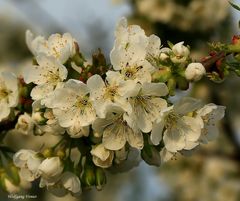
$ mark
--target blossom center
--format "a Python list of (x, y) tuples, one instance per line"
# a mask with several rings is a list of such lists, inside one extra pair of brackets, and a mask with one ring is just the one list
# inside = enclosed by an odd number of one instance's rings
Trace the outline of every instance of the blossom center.
[(134, 66), (132, 67), (128, 66), (122, 70), (122, 74), (123, 74), (125, 79), (135, 79), (136, 77), (137, 72), (143, 68), (142, 66)]
[(104, 97), (104, 99), (111, 99), (109, 100), (114, 101), (114, 97), (117, 95), (117, 91), (118, 87), (116, 86), (108, 86), (107, 88), (106, 86)]
[(86, 107), (91, 106), (91, 104), (88, 100), (88, 97), (84, 96), (86, 97), (78, 97), (77, 102), (76, 101), (75, 106), (81, 109), (85, 108)]
[(9, 93), (6, 89), (2, 88), (0, 88), (0, 99), (3, 99), (7, 97)]
[(165, 119), (165, 124), (166, 128), (170, 129), (176, 126), (177, 126), (177, 122), (180, 120), (180, 116), (177, 114), (173, 112), (170, 112)]

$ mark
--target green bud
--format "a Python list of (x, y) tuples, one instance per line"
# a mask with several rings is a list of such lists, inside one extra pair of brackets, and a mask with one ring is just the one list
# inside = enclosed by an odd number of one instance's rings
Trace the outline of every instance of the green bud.
[(0, 188), (6, 191), (6, 187), (5, 182), (6, 173), (4, 169), (2, 167), (0, 170)]
[(167, 84), (169, 91), (169, 95), (174, 96), (175, 95), (176, 83), (175, 79), (174, 78), (170, 78), (167, 83)]
[(18, 185), (20, 184), (20, 180), (19, 171), (17, 167), (13, 164), (9, 164), (9, 170), (8, 168), (9, 172), (9, 175), (12, 180), (12, 181), (14, 185)]
[(84, 170), (84, 172), (82, 176), (82, 181), (84, 186), (85, 185), (87, 187), (89, 187), (95, 185), (96, 177), (95, 178), (94, 166), (86, 166)]
[(97, 190), (102, 190), (103, 187), (106, 183), (106, 175), (103, 169), (99, 167), (97, 167), (95, 171), (96, 179), (96, 181), (95, 185)]
[(154, 73), (152, 75), (152, 81), (155, 82), (167, 82), (171, 76), (171, 72), (170, 68), (167, 68), (167, 67), (163, 69), (160, 69)]
[(155, 166), (160, 166), (161, 162), (160, 154), (158, 150), (154, 146), (150, 145), (145, 145), (143, 149), (141, 151), (141, 156), (142, 158), (147, 164)]
[(51, 148), (47, 148), (43, 150), (42, 155), (46, 158), (52, 157), (53, 155), (53, 149)]
[(74, 61), (74, 63), (78, 66), (83, 66), (85, 60), (81, 54), (79, 53), (77, 53), (73, 56), (72, 61)]

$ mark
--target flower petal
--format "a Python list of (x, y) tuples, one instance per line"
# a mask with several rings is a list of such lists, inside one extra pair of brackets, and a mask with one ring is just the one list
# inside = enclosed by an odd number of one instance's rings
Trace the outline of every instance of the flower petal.
[(162, 139), (164, 125), (164, 121), (159, 121), (158, 123), (154, 123), (153, 126), (150, 138), (152, 142), (154, 145), (158, 145)]

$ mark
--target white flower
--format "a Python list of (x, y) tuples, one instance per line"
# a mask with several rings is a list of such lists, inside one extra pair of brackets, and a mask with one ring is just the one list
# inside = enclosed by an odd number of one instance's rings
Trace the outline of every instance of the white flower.
[(147, 133), (151, 131), (152, 129), (152, 124), (156, 119), (159, 115), (161, 110), (167, 107), (167, 101), (159, 97), (161, 96), (165, 96), (168, 94), (168, 90), (167, 86), (163, 83), (144, 83), (143, 85), (139, 85), (139, 89), (136, 94), (135, 94), (129, 98), (129, 101), (132, 107), (132, 111), (125, 116), (125, 118), (128, 123), (134, 130), (139, 129), (143, 132)]
[(153, 129), (151, 135), (151, 139), (154, 145), (158, 145), (162, 137), (162, 133), (165, 126), (165, 130), (163, 136), (163, 141), (168, 152), (176, 152), (184, 149), (189, 150), (197, 146), (198, 142), (197, 141), (201, 134), (202, 120), (198, 118), (194, 118), (187, 115), (191, 112), (195, 111), (201, 106), (201, 102), (197, 100), (192, 98), (186, 97), (187, 98), (182, 98), (179, 102), (172, 106), (162, 111), (159, 117), (156, 122), (153, 126)]
[(96, 113), (91, 100), (90, 101), (89, 95), (90, 91), (87, 85), (77, 80), (69, 79), (65, 84), (63, 88), (56, 89), (44, 102), (46, 106), (53, 109), (53, 113), (56, 118), (61, 126), (68, 129), (70, 135), (74, 137), (80, 137), (84, 135), (87, 136), (88, 134), (88, 130), (87, 126), (88, 126), (94, 121), (96, 117)]
[(119, 73), (119, 72), (108, 71), (106, 79), (106, 84), (99, 75), (95, 75), (89, 78), (87, 82), (87, 85), (90, 89), (90, 97), (93, 101), (96, 111), (97, 115), (101, 118), (104, 118), (106, 115), (106, 108), (110, 105), (115, 105), (120, 107), (126, 111), (130, 111), (131, 107), (126, 98), (130, 96), (135, 92), (136, 88), (136, 83), (130, 80), (124, 81), (121, 77)]
[(44, 37), (40, 36), (34, 38), (33, 34), (28, 30), (27, 29), (26, 36), (26, 42), (28, 46), (28, 47), (35, 56), (37, 56), (41, 54), (45, 54), (47, 56), (51, 56), (57, 59), (60, 63), (64, 63), (71, 57), (76, 53), (75, 46), (75, 39), (68, 33), (66, 33), (62, 35), (58, 34), (54, 34), (49, 37), (48, 40), (45, 40)]
[(105, 148), (111, 150), (119, 150), (125, 146), (126, 142), (127, 142), (133, 147), (138, 149), (142, 149), (143, 147), (143, 138), (142, 134), (140, 130), (137, 130), (133, 131), (133, 129), (129, 127), (127, 123), (123, 118), (124, 112), (121, 108), (117, 107), (109, 107), (107, 113), (106, 118), (100, 118), (96, 119), (92, 126), (94, 130), (98, 132), (98, 133), (102, 133), (103, 137), (102, 142)]
[(35, 101), (32, 105), (33, 112), (32, 113), (32, 118), (34, 122), (35, 126), (35, 133), (38, 132), (37, 134), (41, 135), (46, 134), (60, 135), (65, 133), (65, 129), (60, 126), (56, 118), (53, 114), (53, 113), (52, 109), (48, 108), (44, 108), (46, 107), (41, 104), (41, 101)]
[(115, 43), (110, 55), (111, 62), (113, 66), (114, 70), (120, 70), (122, 75), (125, 80), (133, 80), (136, 82), (140, 82), (142, 83), (147, 82), (151, 82), (151, 72), (155, 69), (151, 65), (146, 59), (148, 43), (148, 38), (145, 34), (144, 30), (139, 27), (140, 26), (135, 25), (127, 26), (127, 21), (124, 17), (119, 23), (116, 29), (115, 35), (116, 37)]
[(27, 150), (23, 149), (19, 151), (13, 156), (13, 161), (16, 166), (20, 168), (20, 175), (28, 181), (32, 181), (39, 177), (38, 170), (39, 165), (40, 165), (42, 160), (41, 158), (37, 156), (37, 152), (31, 150)]
[(64, 168), (64, 167), (59, 157), (50, 157), (52, 158), (47, 158), (44, 160), (42, 162), (39, 166), (38, 169), (38, 171), (40, 175), (43, 179), (50, 180), (58, 178), (61, 174)]
[(21, 115), (20, 115), (18, 119), (18, 121), (15, 127), (15, 129), (21, 132), (21, 133), (26, 135), (31, 134), (33, 133), (34, 123), (30, 115), (26, 113), (25, 113)]
[(197, 115), (197, 117), (200, 117), (203, 121), (204, 125), (199, 141), (200, 139), (200, 142), (206, 143), (209, 141), (213, 140), (217, 137), (219, 132), (217, 126), (217, 122), (221, 120), (224, 116), (225, 112), (225, 106), (219, 106), (212, 103), (206, 105), (200, 109), (196, 111)]
[(104, 168), (107, 168), (111, 166), (112, 164), (113, 159), (114, 155), (114, 152), (110, 150), (107, 150), (104, 146), (103, 144), (98, 144), (100, 145), (96, 145), (92, 147), (91, 154), (93, 157), (92, 159), (94, 164), (97, 166)]
[(74, 196), (80, 195), (81, 191), (82, 192), (80, 179), (74, 173), (67, 171), (61, 175), (59, 176), (59, 180), (56, 181), (56, 183), (49, 183), (47, 180), (41, 179), (40, 183), (40, 187), (44, 187), (47, 186), (48, 190), (56, 196), (57, 196), (61, 197), (65, 195), (69, 192)]
[(190, 63), (187, 67), (185, 71), (185, 76), (187, 80), (192, 81), (199, 81), (206, 73), (205, 67), (200, 63)]
[(79, 179), (76, 175), (71, 172), (64, 172), (62, 176), (61, 177), (61, 181), (64, 188), (71, 192), (75, 194), (76, 193), (80, 193), (81, 191), (81, 184)]
[(26, 68), (24, 72), (24, 79), (27, 84), (32, 82), (37, 85), (32, 89), (31, 93), (31, 97), (35, 100), (39, 100), (45, 98), (62, 82), (67, 78), (67, 72), (68, 74), (66, 67), (64, 66), (55, 59), (53, 57), (49, 57), (42, 55), (40, 55), (36, 57), (36, 58), (38, 65), (35, 65), (29, 68)]
[(184, 42), (180, 42), (176, 44), (172, 47), (173, 56), (172, 54), (171, 58), (172, 62), (177, 63), (181, 63), (185, 62), (188, 58), (190, 54), (190, 53), (189, 49), (185, 46), (184, 45), (183, 46)]
[(8, 117), (11, 111), (11, 108), (17, 106), (18, 102), (19, 93), (18, 88), (18, 81), (15, 75), (11, 73), (7, 72), (2, 72), (0, 75), (0, 122), (4, 119)]

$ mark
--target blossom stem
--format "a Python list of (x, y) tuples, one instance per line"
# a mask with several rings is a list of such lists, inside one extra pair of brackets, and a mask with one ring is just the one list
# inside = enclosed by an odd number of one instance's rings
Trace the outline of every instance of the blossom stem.
[(64, 138), (60, 138), (62, 139), (58, 141), (52, 148), (54, 151), (59, 145), (63, 144), (62, 143), (65, 139), (65, 137), (62, 137)]

